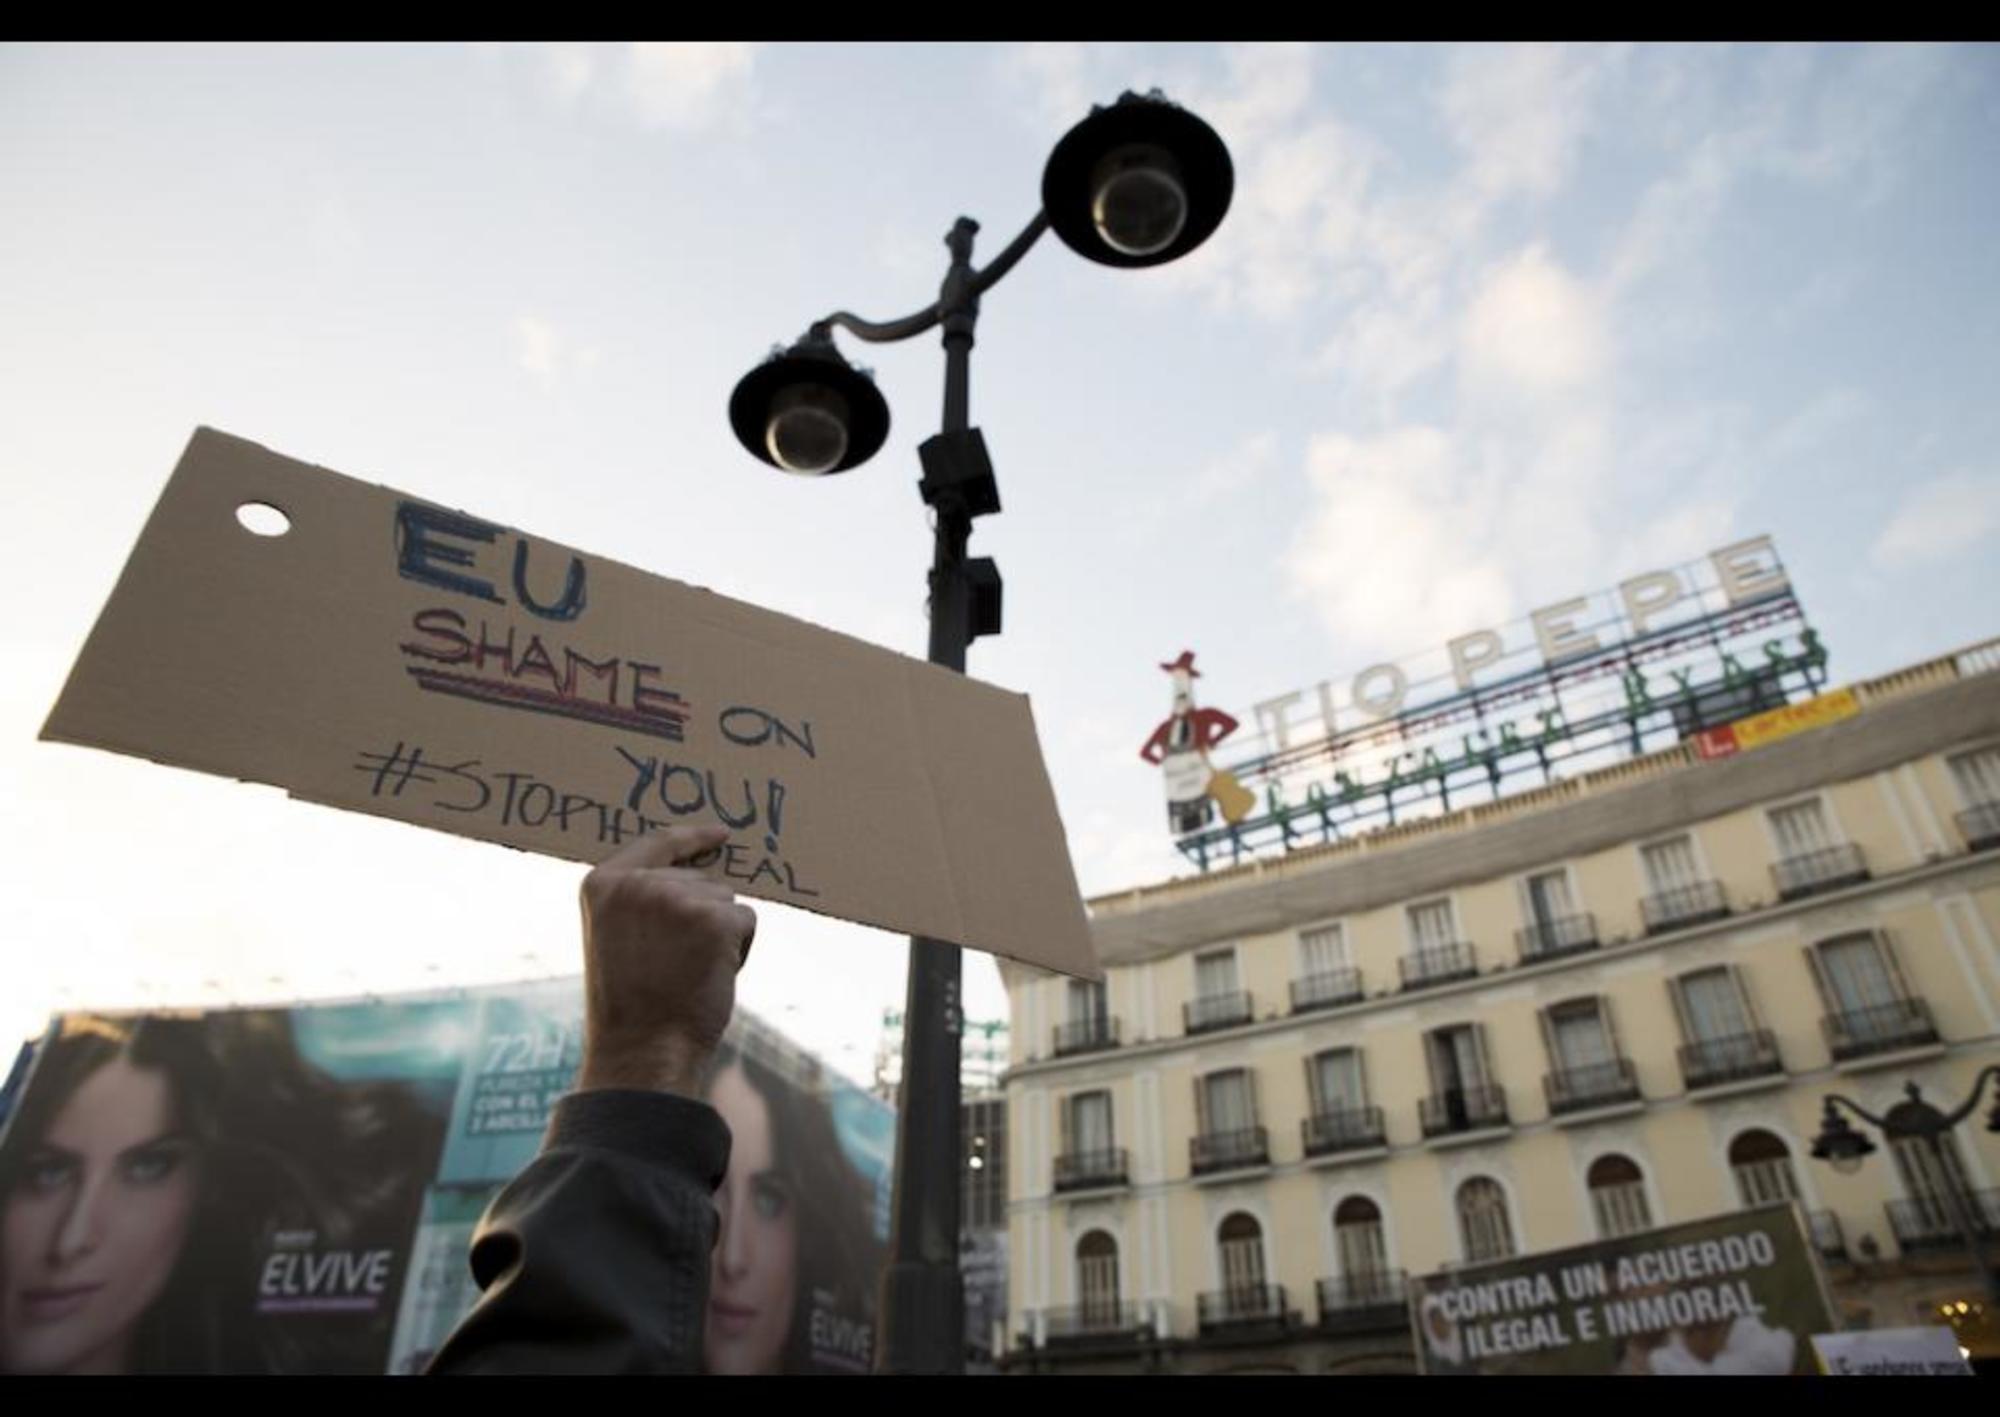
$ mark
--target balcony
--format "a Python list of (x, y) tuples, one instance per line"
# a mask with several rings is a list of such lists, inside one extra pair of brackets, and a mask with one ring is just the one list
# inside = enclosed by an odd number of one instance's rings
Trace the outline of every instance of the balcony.
[(1837, 1215), (1830, 1211), (1822, 1210), (1809, 1213), (1808, 1220), (1812, 1242), (1822, 1258), (1831, 1261), (1846, 1262), (1849, 1258), (1843, 1230)]
[(1967, 843), (1969, 850), (1978, 851), (2000, 846), (2000, 801), (1976, 804), (1956, 814), (1956, 822)]
[(1557, 1116), (1596, 1108), (1639, 1102), (1641, 1096), (1636, 1070), (1629, 1059), (1618, 1058), (1605, 1063), (1570, 1069), (1562, 1069), (1546, 1074), (1544, 1080), (1546, 1098), (1552, 1115)]
[(1822, 1027), (1832, 1057), (1838, 1062), (1936, 1044), (1940, 1039), (1925, 1002), (1919, 999), (1904, 999), (1888, 1005), (1827, 1015), (1822, 1020)]
[(1056, 1155), (1054, 1170), (1054, 1191), (1059, 1192), (1121, 1187), (1128, 1184), (1129, 1174), (1128, 1151), (1124, 1148), (1104, 1148)]
[(1384, 1270), (1317, 1281), (1320, 1331), (1331, 1334), (1393, 1333), (1406, 1331), (1409, 1323), (1404, 1270)]
[(1297, 1013), (1338, 1006), (1361, 1000), (1365, 996), (1359, 968), (1344, 967), (1292, 981), (1290, 985), (1292, 1012)]
[(1111, 1017), (1088, 1017), (1067, 1022), (1057, 1026), (1054, 1033), (1053, 1052), (1058, 1057), (1104, 1050), (1118, 1047), (1120, 1043), (1120, 1021)]
[(1457, 942), (1413, 951), (1400, 959), (1401, 985), (1404, 991), (1421, 989), (1476, 976), (1477, 970), (1474, 949), (1470, 943)]
[(1840, 845), (1781, 860), (1770, 867), (1780, 900), (1792, 900), (1868, 880), (1870, 874), (1861, 849), (1853, 845)]
[(1782, 1074), (1784, 1070), (1774, 1037), (1768, 1029), (1717, 1038), (1682, 1045), (1679, 1049), (1679, 1061), (1687, 1088), (1692, 1091)]
[(1263, 1284), (1233, 1286), (1219, 1291), (1202, 1292), (1198, 1296), (1198, 1321), (1201, 1332), (1205, 1335), (1234, 1328), (1269, 1325), (1284, 1326), (1288, 1319), (1284, 1286)]
[(1583, 913), (1534, 923), (1516, 930), (1517, 951), (1522, 964), (1539, 963), (1594, 950), (1600, 943), (1594, 915)]
[(1245, 990), (1200, 997), (1184, 1005), (1184, 1027), (1187, 1034), (1192, 1035), (1250, 1023), (1254, 1017), (1253, 997)]
[(1491, 1085), (1446, 1090), (1420, 1099), (1420, 1121), (1424, 1138), (1429, 1139), (1511, 1126), (1504, 1091)]
[(1653, 934), (1726, 917), (1730, 911), (1720, 882), (1711, 880), (1692, 883), (1644, 897), (1641, 903), (1646, 932)]
[(1051, 1347), (1089, 1344), (1136, 1343), (1153, 1337), (1151, 1316), (1146, 1306), (1107, 1299), (1087, 1302), (1077, 1306), (1047, 1309), (1043, 1313), (1043, 1332), (1046, 1345)]
[[(1953, 1217), (1952, 1207), (1941, 1195), (1927, 1195), (1912, 1199), (1885, 1202), (1885, 1209), (1899, 1245), (1903, 1250), (1921, 1252), (1963, 1248), (1964, 1241)], [(1967, 1192), (1967, 1201), (1977, 1224), (1980, 1239), (1990, 1244), (2000, 1240), (2000, 1188)]]
[(1226, 1131), (1203, 1133), (1190, 1138), (1190, 1166), (1192, 1174), (1199, 1175), (1270, 1165), (1268, 1130), (1259, 1126)]
[(1352, 1151), (1380, 1148), (1386, 1145), (1382, 1111), (1376, 1106), (1334, 1107), (1301, 1120), (1301, 1130), (1304, 1154), (1310, 1158)]

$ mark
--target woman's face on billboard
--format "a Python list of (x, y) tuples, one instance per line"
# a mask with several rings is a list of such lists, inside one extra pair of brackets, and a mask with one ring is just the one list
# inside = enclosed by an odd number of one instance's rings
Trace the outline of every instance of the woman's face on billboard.
[(170, 1081), (164, 1069), (135, 1067), (122, 1055), (88, 1075), (32, 1150), (0, 1216), (0, 1372), (115, 1372), (123, 1370), (139, 1320), (165, 1288), (186, 1237), (198, 1190), (199, 1170), (193, 1141), (181, 1133)]
[(710, 1100), (730, 1129), (733, 1140), (728, 1172), (718, 1197), (721, 1232), (714, 1254), (705, 1346), (709, 1372), (723, 1374), (773, 1373), (780, 1367), (795, 1308), (798, 1239), (795, 1198), (788, 1183), (776, 1170), (770, 1109), (738, 1065), (730, 1067), (715, 1080)]

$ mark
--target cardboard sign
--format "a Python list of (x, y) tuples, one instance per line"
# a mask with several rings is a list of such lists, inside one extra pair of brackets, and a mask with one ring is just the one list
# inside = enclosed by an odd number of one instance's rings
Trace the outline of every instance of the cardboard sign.
[[(726, 824), (732, 837), (715, 866), (740, 892), (898, 931), (926, 935), (1078, 976), (1100, 974), (1027, 699), (818, 627), (302, 463), (210, 429), (196, 431), (83, 650), (41, 736), (283, 787), (294, 796), (583, 862), (601, 859), (634, 834), (679, 822)], [(257, 503), (284, 513), (289, 530), (255, 535), (237, 515)]]

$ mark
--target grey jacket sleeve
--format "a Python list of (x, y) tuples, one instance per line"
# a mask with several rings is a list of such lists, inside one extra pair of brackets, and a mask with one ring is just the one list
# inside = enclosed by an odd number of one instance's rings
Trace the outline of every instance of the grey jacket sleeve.
[(483, 1295), (442, 1346), (427, 1370), (432, 1374), (599, 1373), (684, 1373), (700, 1371), (712, 1252), (719, 1223), (713, 1198), (727, 1168), (731, 1136), (718, 1114), (703, 1103), (662, 1093), (607, 1090), (572, 1094), (557, 1102), (541, 1154), (494, 1199), (474, 1237), (469, 1260)]

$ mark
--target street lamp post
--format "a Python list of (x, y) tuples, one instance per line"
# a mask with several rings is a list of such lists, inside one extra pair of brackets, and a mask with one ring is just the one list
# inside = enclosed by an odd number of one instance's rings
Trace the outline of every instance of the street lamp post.
[[(941, 326), (946, 363), (941, 430), (919, 446), (921, 495), (934, 514), (933, 564), (929, 576), (929, 661), (962, 674), (970, 641), (1001, 629), (1001, 577), (992, 559), (967, 556), (973, 520), (1000, 511), (996, 480), (981, 432), (970, 424), (969, 371), (979, 301), (1049, 229), (1079, 254), (1106, 265), (1140, 267), (1174, 260), (1204, 241), (1220, 223), (1234, 190), (1228, 151), (1207, 124), (1154, 91), (1096, 108), (1058, 143), (1045, 169), (1041, 211), (983, 270), (971, 262), (977, 222), (960, 216), (945, 239), (951, 260), (936, 302), (904, 319), (874, 323), (841, 310), (813, 324), (796, 344), (778, 351), (739, 382), (729, 402), (733, 430), (748, 452), (783, 471), (810, 476), (837, 474), (868, 460), (886, 441), (890, 415), (870, 375), (846, 363), (832, 341), (836, 326), (867, 342), (895, 342)], [(959, 948), (951, 942), (913, 936), (907, 988), (890, 1263), (884, 1281), (876, 1350), (877, 1370), (898, 1373), (962, 1372), (964, 1364), (964, 1296), (959, 1266), (961, 965)]]
[[(1955, 1226), (1991, 1296), (2000, 1303), (2000, 1272), (1990, 1260), (1980, 1233), (1980, 1220), (1969, 1198), (1961, 1190), (1957, 1169), (1944, 1148), (1944, 1138), (1976, 1109), (1987, 1080), (2000, 1078), (2000, 1065), (1982, 1069), (1965, 1101), (1947, 1114), (1923, 1099), (1917, 1083), (1905, 1083), (1906, 1098), (1878, 1117), (1850, 1099), (1835, 1093), (1824, 1098), (1822, 1127), (1810, 1153), (1848, 1175), (1858, 1170), (1864, 1158), (1876, 1149), (1865, 1133), (1855, 1130), (1839, 1112), (1842, 1107), (1882, 1131), (1888, 1141), (1917, 1140), (1924, 1145)], [(1986, 1122), (1987, 1131), (2000, 1132), (2000, 1089), (1996, 1089), (1995, 1104)]]

